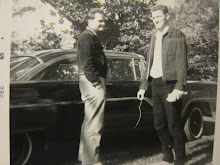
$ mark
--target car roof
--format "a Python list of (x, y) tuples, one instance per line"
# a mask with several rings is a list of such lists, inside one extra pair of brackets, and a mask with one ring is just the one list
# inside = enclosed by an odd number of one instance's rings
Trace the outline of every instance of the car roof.
[[(59, 57), (61, 55), (66, 55), (70, 54), (76, 57), (76, 54), (77, 50), (75, 49), (51, 49), (49, 50), (41, 50), (26, 54), (25, 56), (31, 56), (32, 58), (36, 58), (42, 60), (44, 62), (46, 62), (53, 58)], [(118, 57), (135, 58), (144, 58), (143, 56), (135, 53), (125, 52), (109, 50), (104, 50), (106, 56), (109, 57)]]
[(104, 51), (106, 55), (106, 56), (110, 56), (114, 57), (118, 56), (119, 57), (124, 57), (135, 58), (139, 57), (137, 58), (145, 58), (143, 56), (135, 53), (126, 52), (120, 51), (106, 50), (104, 50)]

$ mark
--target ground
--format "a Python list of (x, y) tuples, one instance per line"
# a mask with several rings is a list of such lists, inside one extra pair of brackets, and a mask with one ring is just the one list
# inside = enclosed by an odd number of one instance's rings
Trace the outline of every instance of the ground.
[[(152, 132), (148, 132), (147, 134), (141, 134), (126, 132), (118, 132), (120, 133), (111, 134), (111, 136), (106, 134), (103, 136), (102, 143), (100, 151), (101, 155), (101, 160), (104, 165), (162, 165), (162, 155), (160, 152), (160, 144), (157, 137), (156, 133)], [(214, 119), (210, 118), (204, 118), (204, 132), (202, 137), (196, 140), (186, 142), (186, 165), (212, 165), (212, 158), (214, 138), (214, 127), (215, 123)], [(54, 140), (48, 147), (48, 150), (42, 155), (42, 153), (38, 153), (33, 156), (28, 163), (28, 165), (39, 165), (37, 164), (46, 165), (82, 165), (77, 160), (77, 152), (75, 152), (78, 145), (69, 140), (64, 140), (58, 141)], [(41, 156), (38, 155), (41, 154)]]

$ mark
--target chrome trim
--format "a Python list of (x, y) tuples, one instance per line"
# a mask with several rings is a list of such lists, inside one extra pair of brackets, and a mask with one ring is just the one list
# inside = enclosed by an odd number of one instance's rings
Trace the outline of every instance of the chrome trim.
[[(21, 108), (36, 107), (52, 106), (57, 105), (62, 105), (77, 104), (83, 104), (83, 101), (62, 101), (64, 102), (51, 103), (47, 103), (41, 104), (37, 103), (24, 105), (10, 105), (11, 110), (12, 109), (17, 108)], [(137, 97), (125, 97), (121, 98), (107, 98), (106, 101), (111, 102), (117, 101), (132, 100), (138, 100)], [(152, 107), (152, 102), (150, 98), (145, 97), (144, 100), (150, 104)]]

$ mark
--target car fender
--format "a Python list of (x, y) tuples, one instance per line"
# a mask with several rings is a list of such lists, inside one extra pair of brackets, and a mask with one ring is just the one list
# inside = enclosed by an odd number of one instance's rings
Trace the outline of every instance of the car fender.
[(193, 104), (204, 105), (208, 106), (209, 109), (207, 113), (204, 108), (203, 110), (202, 108), (202, 113), (206, 116), (213, 116), (215, 114), (216, 110), (215, 104), (216, 102), (216, 98), (193, 98), (189, 100), (188, 101), (184, 106), (182, 109), (181, 118), (184, 119), (187, 117), (187, 113), (189, 112), (189, 107)]

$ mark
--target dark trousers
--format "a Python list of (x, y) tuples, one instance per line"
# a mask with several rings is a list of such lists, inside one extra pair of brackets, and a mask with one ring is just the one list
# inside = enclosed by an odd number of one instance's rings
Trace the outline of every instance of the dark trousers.
[(102, 88), (99, 89), (93, 86), (91, 82), (84, 76), (86, 75), (81, 75), (80, 78), (80, 83), (79, 81), (80, 87), (81, 97), (84, 103), (84, 119), (81, 130), (81, 135), (80, 142), (78, 160), (82, 161), (82, 165), (93, 164), (100, 162), (99, 153), (100, 142), (102, 134), (104, 116), (105, 100), (105, 95), (106, 91), (105, 84), (105, 79), (101, 77), (99, 77), (101, 84)]
[(164, 155), (168, 156), (172, 155), (172, 150), (171, 146), (173, 146), (172, 141), (174, 144), (175, 158), (175, 165), (182, 165), (184, 164), (185, 154), (185, 135), (183, 126), (181, 121), (180, 106), (180, 101), (172, 102), (168, 102), (166, 99), (169, 93), (173, 91), (175, 83), (177, 82), (173, 81), (165, 81), (161, 78), (156, 79), (154, 77), (152, 80), (152, 91), (153, 107), (154, 123), (155, 127), (158, 132), (158, 134), (162, 147), (162, 151)]

